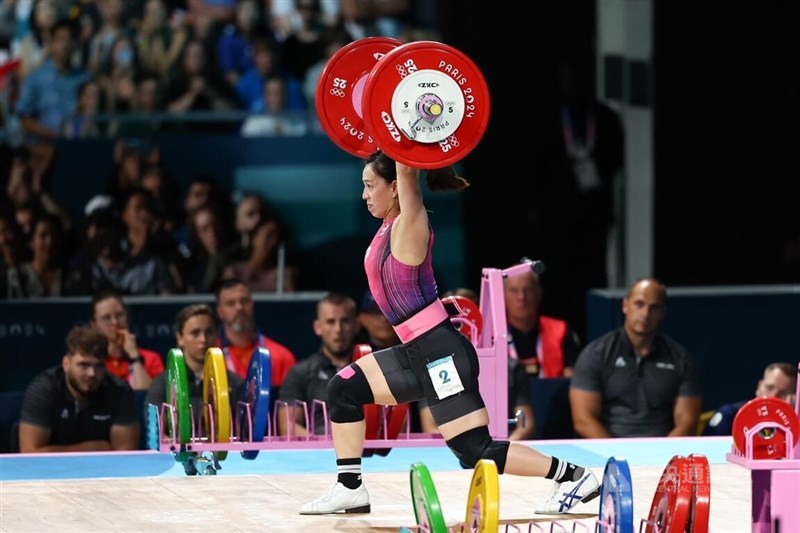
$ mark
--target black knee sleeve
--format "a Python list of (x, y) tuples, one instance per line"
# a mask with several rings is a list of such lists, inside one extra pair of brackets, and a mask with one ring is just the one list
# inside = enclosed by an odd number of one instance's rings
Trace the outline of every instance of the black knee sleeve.
[(331, 422), (342, 423), (357, 422), (364, 419), (363, 404), (374, 403), (374, 398), (369, 384), (363, 372), (357, 364), (351, 364), (339, 372), (329, 381), (327, 389)]
[(446, 441), (447, 445), (451, 449), (462, 464), (473, 469), (480, 459), (490, 459), (495, 462), (499, 474), (503, 474), (510, 441), (497, 441), (492, 439), (486, 426), (471, 429)]

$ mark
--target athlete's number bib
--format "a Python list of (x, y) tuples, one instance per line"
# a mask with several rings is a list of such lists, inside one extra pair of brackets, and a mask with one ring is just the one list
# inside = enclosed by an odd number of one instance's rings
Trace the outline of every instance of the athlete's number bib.
[(426, 365), (439, 401), (460, 392), (464, 389), (453, 360), (453, 354), (429, 363)]

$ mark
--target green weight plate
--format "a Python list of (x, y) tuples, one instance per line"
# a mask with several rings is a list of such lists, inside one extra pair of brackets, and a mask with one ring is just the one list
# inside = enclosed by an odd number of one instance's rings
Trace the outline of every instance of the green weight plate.
[[(167, 362), (166, 395), (167, 403), (174, 406), (177, 420), (177, 438), (172, 423), (172, 419), (168, 412), (165, 412), (165, 420), (163, 421), (166, 432), (170, 439), (183, 445), (189, 443), (191, 439), (191, 412), (186, 367), (183, 354), (180, 349), (175, 348), (168, 351)], [(174, 453), (176, 461), (181, 462), (187, 461), (191, 455), (189, 452), (182, 451)]]
[(423, 463), (414, 463), (410, 470), (410, 483), (412, 500), (417, 524), (420, 530), (432, 533), (447, 533), (448, 529), (446, 525), (435, 486), (427, 466)]

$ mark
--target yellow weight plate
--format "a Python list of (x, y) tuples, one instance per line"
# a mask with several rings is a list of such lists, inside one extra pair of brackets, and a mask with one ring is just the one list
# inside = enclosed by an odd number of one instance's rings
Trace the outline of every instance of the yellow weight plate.
[[(215, 417), (214, 424), (214, 441), (220, 443), (230, 442), (231, 412), (228, 381), (227, 376), (227, 370), (223, 353), (219, 348), (209, 348), (206, 354), (203, 375), (203, 398), (204, 406), (212, 405)], [(204, 411), (205, 435), (211, 438), (211, 422), (207, 407)], [(215, 452), (216, 458), (221, 461), (227, 457), (227, 451)]]
[(488, 459), (480, 459), (475, 466), (468, 497), (465, 523), (468, 531), (475, 533), (497, 533), (499, 525), (499, 477), (496, 463)]

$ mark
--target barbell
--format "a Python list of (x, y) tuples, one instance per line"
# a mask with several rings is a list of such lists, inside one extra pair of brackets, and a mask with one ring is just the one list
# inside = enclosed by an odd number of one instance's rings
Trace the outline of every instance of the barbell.
[(315, 93), (316, 112), (322, 128), (331, 140), (344, 151), (361, 158), (366, 158), (379, 149), (395, 160), (422, 169), (442, 168), (454, 164), (472, 151), (485, 133), (490, 115), (490, 95), (485, 79), (473, 61), (452, 46), (433, 41), (418, 41), (406, 43), (388, 37), (366, 37), (345, 45), (328, 60), (320, 76)]

